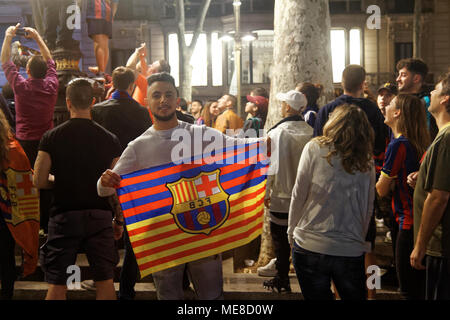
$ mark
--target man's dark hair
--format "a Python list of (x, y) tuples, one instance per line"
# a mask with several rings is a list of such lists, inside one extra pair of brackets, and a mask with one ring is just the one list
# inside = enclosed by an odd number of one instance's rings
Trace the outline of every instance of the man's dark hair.
[(91, 105), (94, 97), (93, 93), (93, 89), (91, 84), (89, 80), (85, 78), (77, 78), (70, 81), (67, 86), (66, 91), (66, 98), (70, 101), (74, 108), (82, 110), (88, 109)]
[(362, 66), (358, 65), (348, 65), (344, 70), (342, 76), (342, 84), (345, 91), (353, 93), (358, 91), (365, 80), (366, 76), (366, 72), (364, 68)]
[(234, 108), (237, 104), (237, 100), (236, 96), (235, 96), (231, 94), (225, 94), (225, 96), (227, 96), (230, 101), (231, 99), (232, 104), (232, 108)]
[(187, 101), (183, 98), (180, 98), (179, 106), (183, 111), (187, 111), (188, 109)]
[(194, 101), (193, 99), (191, 103), (196, 102), (198, 102), (201, 106), (202, 108), (203, 106), (203, 102), (201, 100), (195, 99)]
[[(440, 81), (442, 85), (442, 89), (441, 96), (450, 96), (450, 72), (448, 72), (440, 78)], [(449, 101), (446, 106), (446, 110), (450, 115), (450, 101)]]
[(161, 73), (162, 72), (166, 72), (170, 74), (171, 70), (171, 68), (169, 64), (166, 60), (162, 59), (157, 61), (159, 62), (159, 69), (158, 71)]
[(397, 71), (399, 71), (404, 68), (405, 68), (411, 73), (420, 75), (422, 79), (422, 82), (424, 82), (426, 77), (428, 73), (428, 67), (426, 63), (423, 60), (419, 59), (411, 58), (407, 58), (409, 59), (403, 59), (398, 62), (396, 67)]
[(160, 72), (162, 73), (157, 73), (153, 74), (147, 78), (148, 87), (149, 86), (150, 86), (155, 82), (167, 82), (171, 84), (172, 84), (176, 91), (178, 97), (178, 91), (176, 87), (174, 78), (168, 73), (166, 72)]
[(135, 82), (135, 73), (130, 69), (126, 67), (120, 66), (115, 69), (112, 74), (112, 80), (114, 88), (121, 91), (126, 91), (129, 87), (129, 86)]
[(304, 82), (297, 84), (296, 89), (305, 95), (307, 99), (307, 106), (315, 106), (323, 90), (323, 85), (319, 84), (315, 84), (308, 82)]
[(38, 55), (39, 56), (35, 56), (31, 57), (27, 64), (31, 77), (35, 79), (44, 79), (46, 75), (47, 71), (47, 63), (42, 56)]
[(266, 98), (269, 99), (269, 95), (266, 89), (265, 89), (261, 87), (256, 87), (258, 88), (254, 88), (250, 93), (252, 95), (257, 96), (261, 96)]

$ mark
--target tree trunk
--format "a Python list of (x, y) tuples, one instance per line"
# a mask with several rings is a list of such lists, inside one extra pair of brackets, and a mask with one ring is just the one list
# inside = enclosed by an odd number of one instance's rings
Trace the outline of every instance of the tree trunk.
[(328, 0), (275, 0), (274, 25), (274, 39), (273, 72), (271, 80), (269, 111), (265, 128), (270, 128), (281, 119), (281, 103), (274, 98), (278, 92), (284, 92), (294, 89), (299, 82), (306, 82), (321, 83), (324, 87), (324, 93), (328, 100), (333, 98), (332, 70), (330, 40), (330, 20)]
[[(274, 21), (274, 43), (273, 70), (271, 81), (269, 108), (268, 115), (265, 127), (269, 129), (281, 119), (281, 103), (275, 99), (278, 92), (286, 92), (295, 88), (298, 83), (307, 81), (322, 84), (324, 88), (324, 93), (328, 100), (333, 99), (332, 70), (330, 40), (330, 20), (328, 0), (275, 0)], [(271, 259), (272, 246), (269, 223), (266, 215), (261, 243), (260, 256), (256, 265), (264, 265)]]
[(421, 19), (422, 5), (421, 0), (415, 0), (414, 14), (413, 33), (413, 57), (416, 58), (420, 58), (421, 56)]
[(184, 0), (177, 0), (175, 4), (176, 16), (178, 28), (177, 30), (180, 59), (179, 69), (180, 79), (180, 97), (181, 97), (190, 102), (192, 98), (192, 89), (191, 85), (192, 75), (192, 68), (190, 61), (199, 36), (203, 28), (204, 21), (211, 2), (211, 0), (203, 0), (202, 6), (198, 17), (197, 18), (192, 40), (189, 46), (186, 45), (185, 36), (185, 25), (184, 4)]
[(192, 56), (192, 52), (191, 54), (182, 54), (180, 55), (181, 59), (180, 64), (180, 97), (181, 97), (188, 101), (191, 101), (192, 95), (192, 85), (191, 87), (192, 71), (193, 67), (190, 63), (190, 60)]

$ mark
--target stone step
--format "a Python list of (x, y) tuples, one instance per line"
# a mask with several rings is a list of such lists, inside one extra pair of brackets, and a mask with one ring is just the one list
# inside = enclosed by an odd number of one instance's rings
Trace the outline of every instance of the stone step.
[[(252, 281), (248, 282), (242, 279), (230, 279), (224, 278), (224, 296), (225, 300), (302, 300), (303, 298), (296, 279), (291, 277), (291, 285), (292, 293), (283, 293), (281, 294), (264, 289), (261, 280), (256, 283)], [(14, 300), (41, 300), (45, 299), (48, 286), (46, 282), (26, 281), (18, 281), (15, 287)], [(156, 291), (153, 283), (137, 283), (135, 287), (136, 293), (136, 300), (156, 300)], [(95, 291), (80, 289), (68, 290), (67, 298), (70, 300), (95, 300)], [(385, 289), (377, 290), (376, 300), (399, 300), (400, 296), (396, 291)], [(186, 298), (193, 301), (193, 293), (188, 292)], [(118, 293), (119, 283), (114, 283), (117, 294)]]
[[(233, 267), (233, 257), (223, 259), (223, 274), (224, 294), (225, 300), (296, 300), (303, 299), (298, 281), (294, 273), (289, 273), (292, 292), (291, 294), (280, 294), (268, 290), (263, 287), (263, 281), (271, 279), (267, 277), (261, 277), (254, 273), (235, 273)], [(40, 271), (42, 279), (23, 279), (16, 282), (14, 299), (25, 300), (41, 300), (45, 298), (48, 286), (44, 281), (42, 271)], [(137, 300), (156, 300), (156, 294), (154, 284), (150, 275), (138, 282), (135, 287)], [(391, 300), (400, 299), (399, 294), (389, 281), (386, 281), (382, 276), (381, 286), (381, 290), (377, 290), (377, 299), (382, 300)], [(95, 299), (95, 291), (81, 289), (68, 290), (68, 299), (73, 300), (91, 300)], [(88, 264), (85, 254), (79, 254), (77, 261), (77, 265), (81, 266), (82, 274), (82, 280), (89, 279), (89, 277), (83, 277), (83, 270), (88, 270)], [(118, 273), (114, 283), (117, 292), (119, 291)], [(187, 299), (193, 299), (193, 295), (188, 292)], [(123, 250), (121, 250), (121, 261), (123, 261)]]
[[(225, 300), (298, 300), (303, 299), (298, 281), (294, 273), (289, 273), (292, 293), (288, 294), (281, 294), (267, 290), (263, 286), (263, 281), (271, 279), (267, 277), (261, 277), (254, 273), (235, 273), (233, 267), (233, 258), (230, 257), (223, 260), (223, 274), (224, 296)], [(23, 279), (16, 282), (15, 289), (14, 299), (21, 300), (44, 300), (48, 286), (44, 281), (42, 272), (38, 267), (42, 280), (36, 277), (32, 280), (28, 279)], [(138, 282), (135, 287), (137, 300), (156, 300), (156, 291), (151, 276), (149, 276)], [(399, 300), (400, 296), (391, 282), (382, 277), (381, 285), (381, 289), (377, 291), (377, 300)], [(95, 300), (95, 291), (82, 289), (68, 290), (68, 300)], [(87, 273), (83, 278), (83, 270), (88, 270), (88, 264), (85, 254), (79, 254), (77, 260), (77, 265), (81, 266), (82, 274), (82, 280), (90, 279)], [(117, 294), (119, 287), (117, 271), (114, 283)], [(191, 300), (195, 299), (191, 291), (187, 291), (187, 299)], [(120, 250), (121, 256), (121, 264), (123, 261), (123, 250)]]

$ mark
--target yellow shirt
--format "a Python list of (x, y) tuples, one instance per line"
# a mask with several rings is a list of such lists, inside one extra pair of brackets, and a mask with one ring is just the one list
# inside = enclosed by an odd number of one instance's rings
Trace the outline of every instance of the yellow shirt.
[(217, 117), (214, 127), (216, 129), (222, 132), (222, 133), (226, 133), (226, 129), (231, 129), (235, 130), (243, 128), (244, 121), (232, 110), (231, 109), (227, 109), (227, 110)]

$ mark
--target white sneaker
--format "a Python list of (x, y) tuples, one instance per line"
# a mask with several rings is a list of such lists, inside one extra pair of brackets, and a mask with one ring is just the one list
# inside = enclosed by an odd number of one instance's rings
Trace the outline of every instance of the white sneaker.
[(259, 276), (268, 277), (274, 277), (277, 275), (276, 262), (276, 258), (274, 258), (265, 266), (257, 268), (257, 273)]
[(384, 241), (384, 242), (388, 243), (392, 243), (392, 240), (391, 233), (389, 230), (386, 234)]
[(85, 280), (81, 282), (81, 288), (82, 288), (89, 291), (95, 291), (96, 289), (95, 282), (92, 280)]

